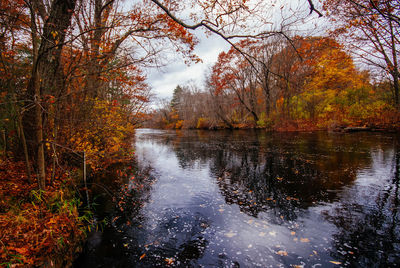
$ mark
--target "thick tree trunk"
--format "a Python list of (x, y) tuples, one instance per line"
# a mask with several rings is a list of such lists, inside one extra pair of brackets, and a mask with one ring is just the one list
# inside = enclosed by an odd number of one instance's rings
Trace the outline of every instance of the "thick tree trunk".
[(38, 175), (38, 182), (40, 189), (45, 189), (45, 168), (43, 124), (46, 105), (42, 101), (42, 94), (58, 95), (62, 87), (62, 70), (60, 67), (62, 49), (64, 45), (65, 36), (71, 22), (71, 18), (75, 7), (75, 0), (55, 0), (52, 4), (48, 19), (46, 21), (43, 28), (43, 33), (40, 39), (40, 47), (36, 50), (37, 44), (36, 45), (37, 28), (35, 22), (35, 14), (32, 10), (32, 34), (34, 51), (34, 60), (31, 80), (28, 86), (28, 93), (29, 97), (35, 104), (35, 113), (30, 113), (25, 117), (25, 121), (27, 128), (27, 132), (32, 136), (34, 141), (31, 145), (31, 151), (36, 152), (36, 163)]

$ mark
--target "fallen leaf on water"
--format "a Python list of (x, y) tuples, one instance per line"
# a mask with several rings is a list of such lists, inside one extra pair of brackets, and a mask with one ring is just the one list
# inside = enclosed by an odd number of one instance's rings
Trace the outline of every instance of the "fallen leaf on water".
[(276, 179), (280, 181), (284, 180), (283, 179), (282, 177), (277, 177)]
[(172, 258), (165, 258), (165, 261), (168, 265), (172, 265), (174, 263), (174, 259)]
[(278, 251), (275, 253), (281, 256), (286, 256), (289, 254), (285, 251), (282, 250)]
[(296, 232), (292, 231), (291, 234), (292, 236), (296, 234)]
[(314, 255), (317, 255), (318, 254), (317, 251), (313, 250)]
[(302, 265), (290, 265), (294, 268), (304, 268), (304, 266)]
[(300, 241), (304, 243), (309, 242), (311, 241), (307, 238), (301, 238)]
[(341, 264), (341, 262), (335, 261), (330, 261), (331, 263), (339, 265)]
[(124, 247), (128, 247), (128, 244), (123, 244)]
[(247, 223), (249, 224), (251, 224), (255, 221), (253, 220), (248, 220)]
[(224, 209), (220, 209), (217, 211), (222, 212), (224, 211)]
[(236, 233), (232, 232), (227, 232), (229, 233), (225, 233), (226, 238), (227, 237), (231, 237), (236, 236)]
[(145, 253), (141, 255), (139, 259), (140, 260), (141, 260), (147, 255)]

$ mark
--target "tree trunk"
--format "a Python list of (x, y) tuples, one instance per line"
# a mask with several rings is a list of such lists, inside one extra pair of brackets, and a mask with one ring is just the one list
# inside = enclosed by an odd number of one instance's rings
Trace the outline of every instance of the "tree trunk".
[(25, 121), (27, 128), (27, 133), (31, 135), (34, 141), (31, 145), (31, 151), (36, 152), (36, 163), (38, 175), (38, 184), (40, 189), (45, 189), (45, 171), (44, 142), (43, 124), (46, 105), (42, 101), (42, 94), (58, 95), (58, 91), (62, 89), (62, 69), (60, 68), (61, 54), (64, 43), (66, 33), (71, 23), (71, 18), (76, 4), (75, 0), (55, 0), (52, 4), (49, 16), (43, 27), (43, 33), (40, 39), (40, 46), (37, 50), (37, 28), (35, 22), (35, 13), (31, 9), (31, 22), (34, 59), (31, 79), (28, 86), (28, 96), (35, 104), (35, 113), (30, 113), (25, 117)]
[(40, 80), (36, 78), (35, 85), (34, 84), (35, 89), (35, 93), (34, 97), (35, 103), (35, 122), (36, 130), (35, 132), (37, 148), (37, 159), (38, 177), (38, 181), (39, 189), (45, 190), (45, 160), (44, 155), (43, 132), (43, 124), (42, 115), (41, 98), (39, 82)]
[(397, 74), (393, 76), (393, 80), (395, 81), (393, 81), (395, 100), (395, 104), (398, 110), (400, 110), (400, 104), (399, 87), (399, 79), (398, 74)]
[(15, 95), (14, 94), (15, 110), (16, 110), (18, 127), (17, 128), (19, 133), (19, 137), (21, 141), (23, 148), (24, 153), (26, 170), (27, 174), (28, 182), (30, 183), (32, 182), (31, 177), (31, 171), (29, 159), (29, 155), (27, 145), (23, 127), (22, 119), (22, 115), (20, 110), (17, 104), (17, 99)]

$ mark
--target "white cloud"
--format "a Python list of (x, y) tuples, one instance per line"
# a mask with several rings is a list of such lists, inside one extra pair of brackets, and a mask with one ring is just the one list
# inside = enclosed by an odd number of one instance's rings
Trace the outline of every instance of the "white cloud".
[(182, 59), (177, 56), (175, 60), (167, 66), (162, 68), (161, 70), (156, 69), (150, 70), (148, 77), (148, 82), (152, 88), (152, 90), (156, 97), (161, 98), (171, 98), (173, 93), (174, 88), (178, 85), (183, 85), (189, 81), (193, 81), (200, 86), (202, 85), (205, 72), (209, 66), (213, 65), (217, 60), (219, 53), (225, 50), (229, 49), (229, 45), (226, 41), (219, 37), (214, 35), (207, 38), (204, 33), (197, 31), (193, 33), (199, 38), (200, 42), (194, 51), (203, 61), (202, 63), (192, 64), (191, 66), (187, 66)]

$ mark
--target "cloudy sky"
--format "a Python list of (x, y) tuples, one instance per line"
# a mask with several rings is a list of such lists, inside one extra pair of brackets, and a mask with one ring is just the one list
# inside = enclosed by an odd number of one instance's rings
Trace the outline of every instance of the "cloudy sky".
[(200, 42), (196, 47), (195, 52), (203, 61), (202, 63), (192, 64), (189, 66), (184, 63), (183, 58), (179, 56), (175, 57), (174, 61), (170, 63), (166, 66), (160, 69), (153, 69), (148, 72), (148, 82), (152, 88), (153, 92), (157, 98), (171, 98), (174, 88), (178, 85), (183, 85), (191, 80), (200, 86), (202, 85), (204, 78), (205, 71), (216, 62), (219, 53), (225, 50), (226, 51), (230, 48), (226, 41), (219, 37), (214, 35), (207, 38), (201, 30), (198, 30), (193, 33), (199, 38)]
[[(204, 61), (201, 63), (194, 64), (187, 66), (184, 62), (182, 56), (176, 55), (173, 62), (160, 69), (154, 69), (148, 70), (148, 82), (152, 88), (152, 91), (156, 98), (171, 98), (173, 93), (174, 88), (178, 85), (183, 85), (191, 81), (195, 82), (200, 88), (203, 83), (206, 70), (215, 63), (220, 52), (229, 50), (229, 46), (227, 42), (217, 35), (212, 35), (207, 38), (201, 28), (192, 32), (200, 41), (194, 52)], [(294, 14), (307, 19), (298, 21), (301, 24), (292, 24), (291, 29), (296, 29), (295, 34), (304, 34), (313, 28), (316, 28), (316, 23), (320, 24), (323, 20), (315, 20), (316, 14), (309, 15), (309, 4), (304, 0), (270, 0), (275, 3), (282, 3), (274, 7), (279, 11), (272, 11), (272, 18), (278, 18), (282, 21), (282, 16), (286, 17), (286, 22), (299, 20), (290, 15)], [(281, 4), (285, 6), (285, 10), (280, 9)], [(316, 5), (318, 5), (318, 1), (314, 1)]]

